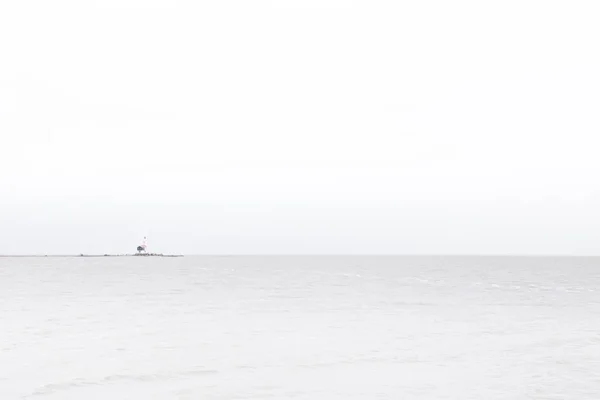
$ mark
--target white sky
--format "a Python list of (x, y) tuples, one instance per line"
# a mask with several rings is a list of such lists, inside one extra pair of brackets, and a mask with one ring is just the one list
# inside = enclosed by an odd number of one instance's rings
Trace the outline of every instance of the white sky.
[(246, 0), (187, 1), (183, 0), (5, 0), (0, 7), (0, 254), (132, 252), (146, 234), (150, 251), (221, 254), (248, 253), (600, 254), (600, 1), (520, 1)]

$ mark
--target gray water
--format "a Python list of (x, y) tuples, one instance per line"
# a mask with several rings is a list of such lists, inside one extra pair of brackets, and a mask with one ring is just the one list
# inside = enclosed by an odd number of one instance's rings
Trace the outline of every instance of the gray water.
[(178, 258), (0, 258), (0, 399), (346, 399), (569, 399), (600, 399), (600, 258), (409, 257), (190, 257)]

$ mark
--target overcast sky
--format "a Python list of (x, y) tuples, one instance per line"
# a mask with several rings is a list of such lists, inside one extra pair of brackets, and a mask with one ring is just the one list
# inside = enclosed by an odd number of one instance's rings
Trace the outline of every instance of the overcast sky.
[(237, 254), (241, 253), (554, 254), (600, 254), (600, 1), (544, 1), (229, 0), (197, 1), (177, 0), (5, 0), (0, 7), (0, 254), (132, 252), (146, 234), (150, 251), (164, 252)]

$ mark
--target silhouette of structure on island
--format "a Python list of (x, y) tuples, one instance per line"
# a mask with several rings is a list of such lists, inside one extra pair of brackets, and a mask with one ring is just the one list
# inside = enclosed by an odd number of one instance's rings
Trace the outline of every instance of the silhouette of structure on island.
[(147, 240), (145, 236), (142, 244), (137, 247), (138, 254), (141, 254), (142, 252), (147, 253), (146, 249), (147, 247), (146, 242)]

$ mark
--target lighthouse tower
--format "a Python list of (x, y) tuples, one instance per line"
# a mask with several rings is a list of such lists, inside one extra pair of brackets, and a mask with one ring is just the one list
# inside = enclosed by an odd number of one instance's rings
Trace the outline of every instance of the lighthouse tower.
[(141, 254), (142, 252), (146, 253), (147, 245), (147, 239), (148, 238), (144, 237), (142, 244), (137, 247), (138, 254)]

